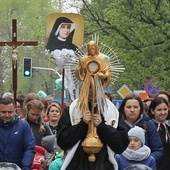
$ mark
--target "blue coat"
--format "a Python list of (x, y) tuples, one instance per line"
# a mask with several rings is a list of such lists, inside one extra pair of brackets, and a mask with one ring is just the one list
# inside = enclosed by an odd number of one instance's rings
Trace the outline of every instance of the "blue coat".
[[(134, 127), (135, 125), (140, 127), (144, 129), (145, 129), (146, 133), (145, 141), (145, 145), (147, 145), (151, 150), (151, 156), (153, 156), (155, 158), (156, 162), (159, 162), (160, 159), (163, 155), (163, 149), (164, 151), (161, 139), (153, 122), (150, 118), (144, 115), (142, 115), (140, 119), (139, 119), (134, 123)], [(126, 121), (126, 127), (128, 131), (132, 128), (131, 127)]]
[(155, 159), (151, 156), (144, 160), (138, 162), (138, 161), (133, 160), (129, 160), (127, 159), (122, 155), (117, 154), (115, 157), (118, 164), (118, 170), (125, 170), (123, 169), (129, 166), (129, 165), (138, 164), (142, 164), (147, 166), (151, 168), (153, 169), (151, 170), (156, 170), (156, 164)]
[(30, 170), (32, 163), (34, 159), (35, 149), (35, 140), (32, 133), (29, 125), (26, 121), (18, 119), (16, 116), (15, 119), (13, 122), (7, 123), (2, 123), (4, 122), (0, 121), (0, 162), (8, 162), (17, 164), (19, 167), (25, 170)]

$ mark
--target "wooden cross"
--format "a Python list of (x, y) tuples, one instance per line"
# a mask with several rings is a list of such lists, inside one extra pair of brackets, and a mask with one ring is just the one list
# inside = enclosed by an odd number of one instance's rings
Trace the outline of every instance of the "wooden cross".
[(0, 42), (0, 46), (4, 46), (11, 47), (12, 53), (12, 64), (13, 80), (13, 93), (15, 104), (16, 102), (17, 86), (17, 57), (18, 51), (17, 51), (19, 47), (24, 46), (37, 46), (38, 44), (38, 42), (34, 41), (17, 41), (17, 21), (16, 19), (12, 19), (12, 41), (10, 42)]

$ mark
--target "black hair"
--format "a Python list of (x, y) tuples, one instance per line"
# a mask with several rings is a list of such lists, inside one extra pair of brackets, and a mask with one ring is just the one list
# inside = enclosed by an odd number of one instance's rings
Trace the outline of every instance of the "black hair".
[(151, 118), (154, 118), (154, 115), (152, 113), (153, 109), (154, 111), (156, 107), (160, 104), (165, 103), (167, 106), (168, 108), (168, 102), (165, 98), (161, 97), (155, 97), (153, 101), (151, 102), (148, 113), (147, 115)]
[(5, 98), (0, 98), (0, 104), (7, 105), (12, 103), (15, 108), (15, 103), (13, 99), (14, 98), (8, 97), (3, 97)]
[(123, 100), (119, 108), (120, 115), (121, 113), (124, 119), (126, 119), (126, 116), (124, 112), (124, 108), (127, 101), (131, 99), (135, 99), (139, 102), (140, 108), (140, 112), (139, 116), (144, 113), (144, 106), (143, 102), (138, 94), (132, 93), (131, 93), (127, 95)]

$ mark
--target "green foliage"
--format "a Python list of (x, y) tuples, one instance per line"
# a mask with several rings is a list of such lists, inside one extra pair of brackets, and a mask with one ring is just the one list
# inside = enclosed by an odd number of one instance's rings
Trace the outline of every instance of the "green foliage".
[(170, 24), (170, 1), (164, 0), (161, 1), (157, 0), (134, 0), (136, 1), (128, 0), (115, 0), (113, 1), (93, 0), (91, 4), (90, 4), (83, 0), (84, 5), (81, 12), (84, 16), (85, 20), (85, 33), (86, 37), (92, 34), (96, 33), (100, 35), (100, 41), (104, 42), (114, 49), (120, 59), (121, 63), (123, 63), (125, 67), (125, 72), (123, 73), (115, 84), (113, 90), (116, 91), (125, 83), (131, 90), (137, 90), (144, 89), (144, 85), (147, 80), (151, 78), (155, 79), (157, 83), (162, 87), (160, 88), (170, 91), (169, 84), (169, 79), (168, 81), (170, 70), (169, 62), (170, 38), (170, 32), (169, 28)]
[[(44, 55), (45, 49), (45, 33), (47, 16), (52, 13), (60, 12), (56, 8), (57, 1), (46, 0), (42, 0), (16, 1), (10, 0), (6, 1), (0, 0), (1, 5), (0, 10), (1, 17), (0, 22), (1, 33), (0, 34), (0, 41), (12, 41), (12, 19), (17, 19), (17, 41), (38, 41), (38, 47), (28, 46), (24, 46), (18, 47), (18, 87), (17, 91), (19, 95), (20, 93), (25, 94), (30, 92), (34, 92), (36, 93), (40, 90), (44, 91), (48, 94), (54, 94), (55, 80), (58, 76), (54, 73), (50, 71), (42, 70), (37, 70), (33, 69), (33, 78), (22, 78), (22, 69), (23, 57), (33, 57), (33, 66), (38, 67), (55, 68), (54, 62), (49, 59), (49, 56)], [(3, 65), (4, 66), (0, 74), (0, 80), (3, 80), (4, 82), (0, 81), (2, 89), (0, 89), (0, 95), (7, 91), (13, 91), (12, 84), (11, 53), (11, 49), (7, 47), (0, 47), (1, 60), (4, 64)], [(4, 58), (7, 60), (6, 63), (4, 63)], [(8, 67), (8, 73), (6, 70)], [(1, 74), (4, 72), (5, 74)]]

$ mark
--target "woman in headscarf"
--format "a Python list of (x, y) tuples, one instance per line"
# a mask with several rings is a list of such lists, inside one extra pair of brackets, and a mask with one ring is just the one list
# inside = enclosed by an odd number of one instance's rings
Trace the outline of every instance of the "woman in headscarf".
[(46, 49), (50, 51), (50, 52), (55, 50), (56, 49), (61, 50), (65, 48), (65, 49), (69, 49), (75, 51), (77, 47), (77, 46), (72, 43), (72, 41), (75, 29), (75, 25), (72, 21), (67, 18), (63, 17), (59, 17), (55, 22), (49, 37), (46, 47)]

